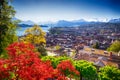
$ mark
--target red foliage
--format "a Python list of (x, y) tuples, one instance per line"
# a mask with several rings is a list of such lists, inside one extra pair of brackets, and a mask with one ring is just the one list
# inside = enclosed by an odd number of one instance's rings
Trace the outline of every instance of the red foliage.
[(5, 64), (5, 60), (0, 59), (0, 79), (6, 79), (4, 78), (9, 77), (8, 69), (6, 68)]
[[(75, 75), (79, 75), (79, 73), (72, 64), (71, 61), (67, 60), (63, 61), (59, 64), (58, 64), (57, 68), (61, 76), (62, 73), (63, 76), (70, 75), (71, 77)], [(64, 78), (65, 78), (66, 77), (61, 77)], [(66, 79), (62, 79), (64, 80)]]
[(78, 75), (79, 75), (79, 73), (72, 64), (71, 61), (67, 60), (64, 60), (66, 61), (62, 61), (59, 65), (58, 63), (57, 69), (61, 71), (59, 72), (61, 72), (68, 69), (69, 72), (72, 72)]
[(25, 43), (21, 42), (20, 43), (16, 42), (12, 44), (7, 47), (8, 53), (10, 57), (15, 57), (19, 55), (25, 53), (23, 54), (28, 54), (32, 52), (34, 52), (34, 46), (29, 43)]
[(45, 80), (52, 79), (63, 80), (67, 80), (65, 73), (63, 73), (63, 69), (64, 70), (68, 69), (70, 72), (74, 72), (75, 74), (79, 74), (72, 65), (70, 61), (64, 61), (60, 63), (56, 69), (53, 69), (52, 65), (51, 67), (51, 62), (49, 61), (43, 62), (38, 56), (38, 52), (37, 54), (34, 50), (34, 46), (30, 45), (32, 44), (26, 43), (21, 43), (23, 42), (17, 43), (18, 42), (14, 43), (7, 47), (8, 52), (9, 56), (9, 58), (5, 60), (0, 59), (0, 79), (17, 80), (21, 79), (24, 80)]

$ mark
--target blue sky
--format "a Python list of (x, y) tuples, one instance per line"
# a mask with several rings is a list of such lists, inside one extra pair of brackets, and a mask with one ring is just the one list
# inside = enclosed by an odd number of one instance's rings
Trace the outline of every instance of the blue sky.
[(120, 18), (120, 0), (13, 0), (12, 4), (17, 12), (16, 15), (16, 17), (22, 20), (31, 20), (35, 22), (40, 22), (51, 21), (66, 20), (75, 20), (84, 19), (89, 21), (92, 20), (103, 20), (115, 18)]

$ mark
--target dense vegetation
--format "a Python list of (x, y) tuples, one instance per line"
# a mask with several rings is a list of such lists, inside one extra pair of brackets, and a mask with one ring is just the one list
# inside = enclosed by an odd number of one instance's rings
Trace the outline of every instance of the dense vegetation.
[(47, 54), (45, 47), (46, 45), (45, 33), (41, 28), (40, 26), (36, 25), (32, 26), (34, 27), (28, 28), (25, 32), (25, 36), (21, 38), (20, 37), (20, 42), (28, 42), (34, 45), (35, 47), (36, 45), (36, 49), (40, 52), (41, 52), (42, 57), (43, 56), (46, 56)]
[(119, 52), (120, 50), (120, 41), (117, 41), (113, 42), (111, 46), (107, 49), (108, 51)]
[(120, 78), (120, 70), (117, 68), (109, 66), (107, 66), (100, 68), (100, 72), (97, 72), (97, 70), (95, 66), (91, 63), (87, 61), (81, 60), (76, 61), (68, 57), (59, 57), (43, 56), (41, 60), (41, 58), (39, 58), (40, 53), (36, 51), (34, 46), (29, 43), (20, 42), (16, 42), (10, 45), (6, 48), (8, 52), (9, 57), (7, 59), (1, 58), (0, 61), (0, 79), (3, 80), (39, 80), (47, 80), (51, 79), (64, 80), (68, 80), (68, 78), (71, 78), (77, 80), (83, 80), (81, 79), (90, 80), (97, 80), (95, 79), (102, 80), (119, 80)]
[(100, 71), (99, 76), (101, 80), (119, 80), (120, 78), (120, 70), (114, 67), (108, 66), (104, 66), (106, 67), (100, 68)]
[(15, 22), (14, 22), (11, 20), (15, 13), (15, 12), (14, 8), (10, 5), (9, 6), (9, 2), (6, 0), (0, 0), (0, 56), (2, 56), (6, 57), (7, 56), (5, 48), (10, 44), (14, 42), (15, 41), (17, 41), (17, 37), (15, 33), (16, 27)]
[(67, 60), (60, 62), (55, 69), (51, 66), (51, 62), (49, 61), (47, 61), (43, 62), (39, 57), (39, 55), (36, 51), (35, 53), (35, 49), (34, 46), (28, 43), (22, 43), (24, 42), (18, 43), (17, 42), (12, 44), (7, 47), (9, 57), (7, 58), (9, 59), (0, 59), (0, 79), (3, 80), (45, 80), (54, 79), (63, 80), (67, 80), (67, 76), (70, 77), (76, 75), (76, 76), (80, 74), (79, 73), (72, 64), (71, 61)]

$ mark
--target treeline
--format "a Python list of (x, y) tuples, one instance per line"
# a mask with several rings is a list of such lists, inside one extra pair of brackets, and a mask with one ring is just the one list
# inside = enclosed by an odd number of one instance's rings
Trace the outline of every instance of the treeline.
[[(57, 67), (57, 66), (61, 61), (70, 60), (76, 69), (78, 72), (79, 70), (80, 75), (78, 76), (73, 77), (76, 79), (74, 80), (119, 80), (120, 78), (120, 70), (118, 68), (110, 66), (106, 66), (99, 68), (96, 66), (91, 62), (89, 62), (85, 60), (74, 60), (68, 57), (63, 57), (65, 56), (61, 57), (57, 57), (47, 56), (46, 57), (42, 57), (42, 60), (45, 61), (51, 61), (52, 66), (55, 68)], [(65, 64), (64, 66), (66, 66)]]

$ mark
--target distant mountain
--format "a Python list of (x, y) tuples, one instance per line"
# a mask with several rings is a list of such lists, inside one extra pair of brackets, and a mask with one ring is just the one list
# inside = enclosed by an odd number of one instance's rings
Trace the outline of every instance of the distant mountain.
[(22, 21), (18, 24), (23, 24), (32, 25), (36, 24), (32, 21), (28, 20), (29, 21)]
[(56, 26), (60, 27), (63, 26), (61, 27), (70, 26), (74, 23), (68, 21), (62, 20), (59, 21), (55, 24), (53, 25)]
[(31, 20), (23, 21), (15, 17), (14, 18), (13, 16), (12, 21), (19, 20), (20, 20), (20, 23), (17, 24), (19, 24), (32, 25), (36, 24), (32, 21)]
[(120, 23), (120, 18), (116, 19), (112, 19), (108, 21), (111, 23)]
[(55, 24), (53, 25), (55, 26), (58, 27), (56, 26), (61, 27), (69, 27), (82, 25), (90, 23), (82, 19), (80, 20), (75, 20), (71, 21), (61, 20), (59, 21)]
[(86, 20), (82, 19), (78, 20), (74, 20), (71, 22), (88, 22)]
[(34, 25), (22, 24), (18, 24), (19, 27), (32, 27)]
[[(33, 27), (33, 25), (23, 24), (18, 24), (19, 27)], [(38, 25), (41, 27), (47, 27), (49, 26), (43, 25)]]
[[(50, 22), (52, 21), (38, 23), (38, 25), (41, 25), (41, 27), (49, 27), (47, 26), (52, 27), (74, 27), (79, 26), (92, 24), (101, 23), (107, 23), (103, 21), (87, 21), (83, 19), (81, 19), (79, 20), (68, 21), (66, 20), (60, 20), (56, 22)], [(27, 21), (22, 21), (18, 24), (21, 25), (23, 27), (24, 26), (28, 26), (26, 27), (30, 26), (30, 27), (34, 25), (35, 23), (33, 21), (29, 20)], [(107, 22), (109, 23), (120, 23), (120, 18), (116, 19), (112, 19)], [(18, 19), (14, 17), (12, 20), (20, 20)]]
[[(50, 27), (76, 27), (77, 26), (89, 25), (89, 24), (101, 23), (100, 21), (90, 21), (89, 22), (83, 19), (80, 19), (80, 20), (67, 21), (67, 20), (59, 20), (58, 22), (55, 23), (48, 23), (48, 24), (47, 23), (43, 25), (46, 25)], [(102, 23), (103, 23), (103, 22)]]

